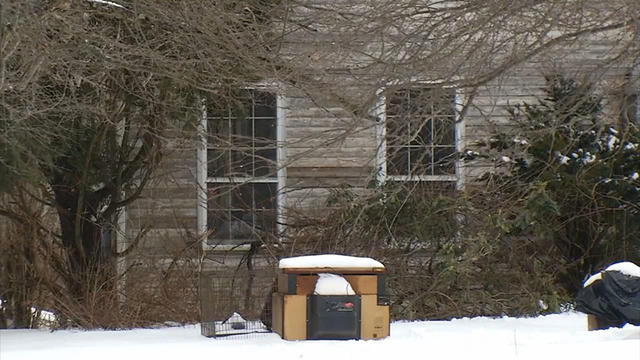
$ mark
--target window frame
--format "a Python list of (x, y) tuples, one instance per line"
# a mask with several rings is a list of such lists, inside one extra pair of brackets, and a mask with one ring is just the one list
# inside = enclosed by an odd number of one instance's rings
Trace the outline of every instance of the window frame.
[(199, 138), (196, 158), (197, 206), (197, 230), (203, 251), (249, 251), (251, 244), (236, 245), (232, 244), (223, 244), (213, 245), (208, 243), (209, 236), (208, 211), (208, 184), (234, 184), (238, 186), (253, 183), (265, 183), (276, 184), (276, 199), (275, 203), (276, 219), (276, 231), (279, 238), (285, 233), (284, 210), (285, 194), (283, 190), (286, 185), (286, 169), (283, 165), (286, 161), (286, 151), (285, 147), (286, 135), (285, 129), (287, 100), (283, 95), (279, 85), (271, 83), (261, 83), (243, 88), (243, 90), (253, 90), (272, 93), (275, 97), (276, 103), (276, 176), (262, 176), (258, 177), (252, 176), (208, 177), (208, 120), (206, 104), (202, 99), (200, 107), (201, 114), (198, 126), (198, 134)]
[(374, 108), (373, 115), (376, 120), (376, 141), (377, 145), (376, 160), (376, 181), (380, 186), (388, 181), (411, 182), (455, 182), (457, 191), (464, 189), (464, 166), (462, 158), (460, 156), (455, 160), (454, 169), (455, 174), (449, 175), (391, 175), (387, 173), (388, 154), (387, 153), (387, 97), (385, 93), (393, 88), (397, 90), (417, 88), (441, 87), (447, 89), (453, 89), (454, 96), (453, 100), (454, 104), (453, 108), (455, 136), (454, 137), (455, 144), (454, 149), (457, 154), (460, 154), (464, 147), (464, 134), (465, 130), (464, 117), (462, 116), (464, 99), (462, 94), (459, 88), (453, 85), (443, 84), (439, 81), (413, 81), (405, 84), (401, 83), (391, 83), (384, 87), (377, 90), (376, 95), (377, 100)]

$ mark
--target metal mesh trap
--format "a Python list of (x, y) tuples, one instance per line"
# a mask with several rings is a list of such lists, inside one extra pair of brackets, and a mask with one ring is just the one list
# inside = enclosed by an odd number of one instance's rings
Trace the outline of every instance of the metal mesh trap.
[(271, 332), (271, 295), (274, 283), (275, 274), (272, 266), (265, 261), (262, 257), (250, 256), (245, 252), (227, 252), (219, 254), (208, 254), (207, 258), (203, 264), (200, 283), (201, 325), (201, 334), (207, 337), (219, 337), (245, 335)]

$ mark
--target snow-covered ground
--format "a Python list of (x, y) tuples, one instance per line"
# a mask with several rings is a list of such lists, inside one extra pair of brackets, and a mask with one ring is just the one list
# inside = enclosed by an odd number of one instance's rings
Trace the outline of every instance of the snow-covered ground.
[(131, 359), (154, 360), (219, 359), (228, 360), (251, 359), (267, 360), (272, 359), (380, 359), (389, 360), (412, 359), (541, 359), (545, 360), (564, 359), (614, 359), (631, 360), (640, 359), (640, 327), (628, 325), (623, 328), (594, 331), (586, 331), (586, 316), (579, 313), (565, 313), (534, 318), (503, 318), (499, 319), (477, 318), (446, 321), (396, 322), (391, 324), (391, 337), (382, 340), (360, 341), (284, 341), (273, 333), (213, 339), (201, 336), (199, 326), (121, 331), (86, 331), (0, 330), (0, 360), (28, 359), (65, 360), (82, 358), (118, 360)]

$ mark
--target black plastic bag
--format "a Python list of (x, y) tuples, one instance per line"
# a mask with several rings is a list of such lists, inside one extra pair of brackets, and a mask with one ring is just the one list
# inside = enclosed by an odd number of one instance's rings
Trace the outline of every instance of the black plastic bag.
[(579, 291), (576, 297), (576, 310), (587, 314), (591, 314), (596, 316), (607, 323), (611, 326), (621, 326), (627, 323), (635, 325), (640, 325), (640, 277), (631, 276), (617, 271), (605, 271), (601, 273), (601, 279), (596, 280)]

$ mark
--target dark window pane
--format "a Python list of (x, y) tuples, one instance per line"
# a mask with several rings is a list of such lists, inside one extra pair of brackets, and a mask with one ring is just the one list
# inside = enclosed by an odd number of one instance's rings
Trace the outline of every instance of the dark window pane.
[(237, 177), (244, 176), (253, 176), (253, 156), (250, 148), (240, 149), (235, 148), (231, 152), (231, 156), (232, 162), (230, 167), (229, 176), (233, 176)]
[(207, 152), (207, 177), (223, 177), (229, 175), (230, 163), (230, 152), (225, 150), (221, 150), (209, 149)]
[[(455, 146), (455, 90), (450, 88), (430, 87), (416, 88), (396, 90), (387, 95), (387, 166), (389, 175), (433, 175), (437, 173), (445, 173), (450, 174), (453, 165), (451, 153)], [(447, 162), (437, 166), (433, 156), (447, 157)], [(437, 145), (449, 145), (441, 154), (434, 155)]]
[(277, 191), (277, 183), (257, 183), (252, 185), (254, 186), (255, 196), (255, 208), (264, 210), (269, 209), (276, 209)]
[(254, 94), (254, 118), (271, 118), (275, 119), (277, 115), (276, 98), (275, 94), (266, 92), (262, 92), (256, 91)]
[[(257, 176), (276, 176), (277, 115), (276, 96), (270, 93), (247, 90), (235, 94), (234, 99), (226, 104), (226, 111), (220, 111), (225, 106), (220, 106), (209, 114), (209, 126), (208, 175), (214, 177), (238, 177), (251, 179)], [(209, 211), (208, 224), (212, 233), (209, 243), (238, 245), (260, 240), (275, 236), (276, 222), (276, 197), (277, 183), (249, 183), (237, 184), (222, 183), (209, 185), (208, 198)]]
[(208, 139), (209, 147), (224, 147), (229, 146), (229, 123), (228, 119), (220, 119), (216, 120), (209, 120), (207, 126), (209, 137)]
[(439, 147), (434, 149), (434, 175), (455, 175), (455, 165), (456, 159), (455, 148), (451, 147)]
[(250, 146), (253, 135), (252, 122), (251, 118), (238, 118), (230, 120), (232, 134), (231, 136), (232, 146)]
[(387, 167), (387, 173), (390, 175), (407, 175), (409, 171), (408, 149), (403, 147), (399, 148), (393, 147), (395, 148), (387, 148), (388, 157), (390, 154), (390, 158), (388, 158)]
[(231, 211), (230, 223), (228, 225), (229, 238), (237, 243), (246, 243), (257, 240), (259, 239), (259, 235), (255, 225), (255, 212), (248, 210), (246, 211)]
[(264, 241), (267, 237), (274, 236), (276, 228), (277, 183), (248, 183), (244, 184), (209, 185), (209, 202), (208, 223), (212, 234), (209, 240), (210, 244), (244, 244), (262, 239)]
[[(235, 98), (228, 103), (227, 116), (209, 118), (209, 149), (229, 149), (228, 157), (224, 157), (224, 163), (219, 153), (211, 154), (210, 164), (215, 168), (207, 170), (210, 176), (245, 176), (249, 177), (275, 175), (276, 152), (275, 152), (277, 136), (276, 101), (276, 96), (272, 93), (247, 90), (236, 94)], [(223, 113), (223, 111), (215, 111), (215, 113)]]
[(277, 230), (276, 225), (276, 210), (256, 210), (256, 228), (260, 230), (260, 233), (263, 238), (275, 235)]
[(409, 169), (408, 174), (413, 175), (432, 175), (432, 156), (430, 147), (412, 147), (409, 151)]
[(386, 128), (387, 126), (386, 134), (387, 146), (390, 147), (406, 145), (409, 140), (409, 125), (404, 118), (393, 118), (387, 121)]
[(230, 239), (230, 234), (228, 230), (228, 226), (226, 224), (230, 224), (230, 213), (227, 211), (215, 211), (209, 210), (207, 220), (208, 226), (211, 232), (208, 241), (209, 245), (217, 245), (225, 243)]
[(453, 120), (447, 120), (440, 120), (435, 122), (434, 131), (433, 143), (439, 145), (455, 145), (455, 125)]
[(432, 145), (432, 121), (424, 118), (416, 118), (410, 120), (410, 126), (411, 138), (408, 144), (411, 145)]
[(230, 194), (228, 186), (224, 186), (212, 184), (208, 184), (207, 195), (208, 209), (212, 211), (217, 210), (224, 210), (228, 209), (230, 204), (230, 200), (229, 196)]
[(275, 176), (277, 171), (276, 154), (277, 152), (275, 148), (271, 149), (256, 150), (254, 158), (254, 175), (257, 177), (271, 176)]
[(250, 184), (235, 185), (233, 186), (231, 200), (231, 205), (232, 209), (250, 209), (254, 208), (253, 191), (254, 184), (248, 183)]
[(254, 136), (256, 141), (274, 143), (277, 138), (276, 120), (275, 119), (263, 120), (265, 119), (260, 120), (256, 120), (254, 124)]

